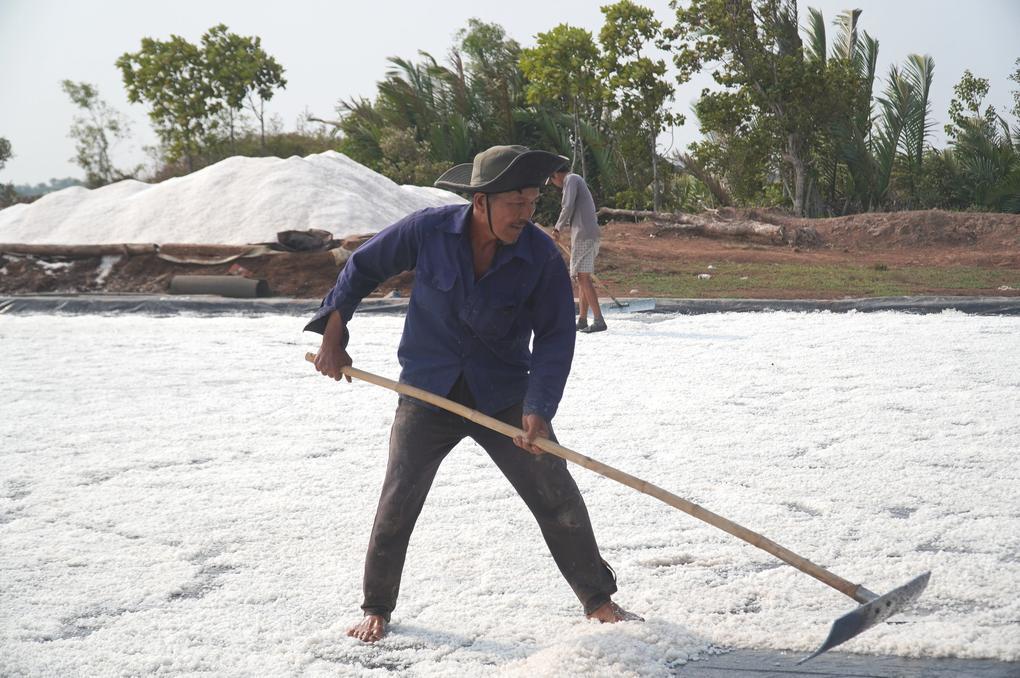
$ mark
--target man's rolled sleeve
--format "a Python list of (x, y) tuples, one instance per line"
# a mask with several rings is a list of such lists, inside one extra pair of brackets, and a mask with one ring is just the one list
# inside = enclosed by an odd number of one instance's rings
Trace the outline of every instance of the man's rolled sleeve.
[(319, 308), (303, 329), (306, 331), (311, 331), (320, 334), (324, 334), (328, 320), (328, 316), (335, 310), (337, 310), (339, 304), (343, 302), (346, 294), (336, 286), (327, 295), (322, 301)]
[(303, 329), (323, 334), (329, 317), (333, 310), (338, 311), (345, 325), (349, 323), (360, 302), (381, 284), (390, 278), (414, 267), (420, 234), (416, 231), (414, 215), (410, 215), (378, 233), (357, 249), (346, 262), (333, 289), (326, 295), (312, 319)]

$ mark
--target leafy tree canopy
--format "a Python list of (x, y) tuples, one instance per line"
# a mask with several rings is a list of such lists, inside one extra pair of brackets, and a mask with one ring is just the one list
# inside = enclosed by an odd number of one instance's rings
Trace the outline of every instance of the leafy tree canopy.
[(989, 123), (994, 122), (996, 115), (994, 107), (988, 106), (982, 115), (981, 108), (983, 100), (989, 92), (990, 88), (988, 79), (974, 77), (970, 70), (965, 70), (960, 82), (954, 86), (954, 98), (950, 101), (949, 115), (952, 122), (944, 127), (945, 133), (952, 139), (956, 139), (962, 130), (967, 126), (966, 121), (970, 118), (982, 118)]
[[(661, 210), (659, 173), (658, 169), (657, 136), (666, 127), (683, 123), (683, 117), (674, 115), (665, 108), (665, 104), (673, 99), (674, 88), (665, 78), (666, 64), (664, 59), (654, 60), (642, 53), (647, 44), (658, 42), (661, 37), (661, 23), (655, 19), (652, 10), (635, 4), (629, 0), (620, 0), (617, 4), (601, 7), (606, 21), (598, 37), (603, 50), (602, 66), (607, 95), (608, 105), (617, 115), (613, 123), (623, 152), (628, 145), (645, 146), (650, 161), (653, 210)], [(629, 201), (636, 205), (644, 191), (636, 190), (629, 171), (624, 171), (628, 179), (628, 191), (633, 197)], [(639, 154), (627, 169), (639, 169), (643, 164)], [(639, 180), (638, 186), (646, 183)]]
[(242, 37), (231, 33), (225, 25), (220, 24), (204, 34), (201, 49), (175, 34), (167, 41), (144, 38), (139, 52), (123, 54), (115, 64), (121, 69), (129, 100), (148, 104), (153, 125), (170, 163), (186, 156), (191, 167), (194, 157), (205, 146), (215, 141), (223, 112), (227, 115), (233, 143), (234, 113), (246, 104), (258, 118), (262, 127), (263, 153), (265, 132), (264, 103), (273, 97), (273, 90), (285, 86), (282, 68), (262, 50), (259, 38)]
[(521, 142), (520, 130), (515, 118), (515, 112), (523, 103), (525, 80), (519, 66), (521, 48), (517, 41), (509, 37), (501, 25), (484, 23), (475, 17), (468, 20), (468, 27), (457, 32), (455, 36), (467, 61), (467, 71), (470, 82), (471, 95), (478, 101), (477, 109), (485, 118), (484, 124), (476, 125), (478, 133), (478, 145), (482, 148), (505, 143), (515, 144)]
[(202, 53), (212, 90), (227, 110), (232, 144), (234, 135), (234, 113), (247, 106), (259, 121), (262, 133), (262, 154), (265, 155), (265, 134), (264, 103), (272, 98), (275, 89), (285, 88), (284, 69), (262, 49), (260, 37), (243, 37), (229, 32), (227, 25), (219, 24), (208, 31), (202, 38)]
[[(735, 90), (748, 105), (753, 119), (742, 120), (741, 127), (765, 126), (770, 133), (761, 138), (778, 140), (781, 144), (773, 151), (792, 169), (794, 186), (792, 193), (794, 213), (804, 215), (810, 167), (817, 161), (817, 135), (831, 124), (839, 106), (826, 71), (826, 62), (804, 49), (799, 30), (796, 0), (693, 0), (685, 7), (675, 0), (670, 4), (676, 10), (677, 24), (665, 34), (674, 44), (674, 62), (684, 80), (711, 64), (717, 64), (712, 76), (718, 83), (729, 90)], [(720, 127), (711, 112), (725, 110), (721, 102), (713, 105), (705, 102), (720, 95), (706, 91), (701, 98), (706, 104), (699, 109), (699, 118), (706, 133), (710, 134)]]
[(191, 159), (200, 149), (202, 142), (209, 140), (217, 125), (215, 116), (224, 105), (218, 99), (200, 50), (179, 36), (173, 35), (167, 42), (144, 37), (141, 50), (135, 53), (124, 53), (115, 64), (121, 69), (129, 100), (134, 103), (145, 102), (150, 106), (149, 116), (171, 162), (185, 156)]
[(587, 180), (587, 170), (582, 138), (581, 120), (582, 114), (590, 120), (598, 120), (605, 95), (604, 85), (599, 77), (600, 53), (590, 33), (583, 29), (562, 24), (548, 32), (538, 34), (536, 47), (522, 51), (520, 65), (524, 74), (529, 80), (526, 97), (530, 103), (540, 104), (549, 100), (565, 102), (569, 106), (573, 120), (574, 163), (580, 158), (582, 166), (582, 173)]
[(8, 139), (0, 137), (0, 171), (5, 167), (7, 161), (13, 157), (12, 148)]
[[(17, 196), (17, 192), (10, 182), (5, 184), (0, 184), (0, 208), (14, 201)], [(8, 160), (13, 156), (10, 141), (3, 137), (0, 137), (0, 171), (4, 168)]]
[(138, 168), (131, 172), (123, 172), (115, 168), (110, 157), (111, 146), (129, 136), (130, 124), (127, 118), (99, 98), (98, 90), (94, 85), (63, 80), (62, 89), (79, 109), (80, 113), (74, 117), (72, 126), (68, 136), (76, 140), (76, 156), (73, 160), (86, 172), (86, 186), (96, 188), (137, 174)]
[(1010, 112), (1011, 112), (1014, 117), (1020, 120), (1020, 58), (1018, 58), (1015, 63), (1016, 69), (1012, 74), (1008, 76), (1008, 79), (1016, 83), (1019, 87), (1015, 90), (1012, 90), (1014, 105)]

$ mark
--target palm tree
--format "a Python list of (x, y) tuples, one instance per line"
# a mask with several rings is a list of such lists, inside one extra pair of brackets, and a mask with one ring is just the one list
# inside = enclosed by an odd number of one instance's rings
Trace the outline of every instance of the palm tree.
[(929, 98), (934, 62), (930, 56), (910, 55), (902, 71), (895, 65), (891, 66), (884, 95), (877, 98), (878, 112), (864, 127), (858, 119), (847, 125), (843, 156), (853, 180), (853, 188), (862, 207), (870, 211), (885, 206), (890, 198), (890, 191), (896, 184), (902, 184), (910, 202), (917, 197), (917, 183), (926, 143), (933, 127)]
[[(417, 165), (425, 167), (471, 162), (478, 151), (496, 144), (521, 144), (570, 156), (597, 167), (597, 175), (588, 179), (593, 187), (612, 178), (615, 166), (612, 145), (600, 126), (583, 116), (576, 118), (561, 110), (559, 101), (528, 103), (529, 82), (520, 66), (521, 49), (497, 24), (486, 24), (472, 18), (467, 29), (459, 33), (460, 49), (452, 49), (446, 66), (427, 53), (419, 52), (421, 62), (391, 56), (385, 80), (378, 84), (375, 102), (363, 99), (339, 102), (340, 121), (327, 121), (344, 134), (343, 150), (360, 162), (387, 174), (397, 159), (384, 157), (395, 144), (407, 152), (409, 135), (413, 135)], [(580, 157), (571, 151), (579, 142), (585, 150)]]
[(901, 168), (911, 202), (917, 198), (917, 187), (927, 140), (935, 124), (931, 117), (931, 110), (929, 97), (934, 69), (934, 61), (930, 55), (922, 56), (914, 54), (908, 56), (903, 76), (908, 83), (912, 94), (910, 108), (904, 123), (903, 137), (900, 156)]
[(995, 124), (984, 117), (975, 116), (964, 121), (951, 150), (944, 151), (943, 158), (950, 172), (956, 198), (965, 206), (980, 205), (999, 211), (1020, 214), (1020, 127), (1010, 130), (1005, 120), (997, 115)]

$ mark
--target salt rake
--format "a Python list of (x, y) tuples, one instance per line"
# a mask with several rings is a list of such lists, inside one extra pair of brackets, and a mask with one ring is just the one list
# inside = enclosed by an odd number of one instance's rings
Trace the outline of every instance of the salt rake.
[[(814, 653), (797, 663), (799, 665), (854, 637), (889, 618), (917, 599), (927, 587), (931, 573), (927, 572), (881, 596), (838, 576), (779, 545), (763, 536), (654, 485), (548, 440), (539, 438), (532, 445), (660, 500), (667, 504), (745, 541), (763, 550), (858, 602), (861, 606), (835, 620), (826, 640)], [(474, 410), (427, 391), (378, 376), (347, 365), (341, 371), (344, 375), (362, 380), (435, 405), (512, 438), (525, 435), (524, 431)], [(308, 352), (304, 358), (314, 364), (315, 354)]]
[[(590, 273), (592, 280), (604, 290), (610, 297), (613, 303), (609, 308), (618, 309), (624, 309), (631, 305), (629, 302), (621, 302), (615, 297), (604, 283), (593, 273)], [(569, 259), (571, 254), (562, 243), (557, 240), (556, 243), (561, 252)], [(652, 310), (649, 308), (644, 308), (634, 310)], [(651, 307), (654, 308), (654, 301)], [(602, 310), (605, 311), (604, 307)]]

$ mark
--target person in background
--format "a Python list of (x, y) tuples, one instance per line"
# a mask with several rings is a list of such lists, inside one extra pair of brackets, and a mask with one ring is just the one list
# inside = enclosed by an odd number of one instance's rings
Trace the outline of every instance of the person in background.
[[(591, 277), (594, 272), (594, 262), (599, 250), (601, 238), (594, 202), (589, 189), (582, 177), (570, 172), (565, 164), (550, 177), (549, 182), (562, 189), (561, 212), (553, 229), (556, 240), (564, 227), (570, 227), (571, 241), (570, 276), (577, 279), (579, 302), (579, 316), (576, 327), (578, 331), (586, 333), (601, 332), (607, 329)], [(590, 306), (594, 321), (588, 326), (587, 315)]]

